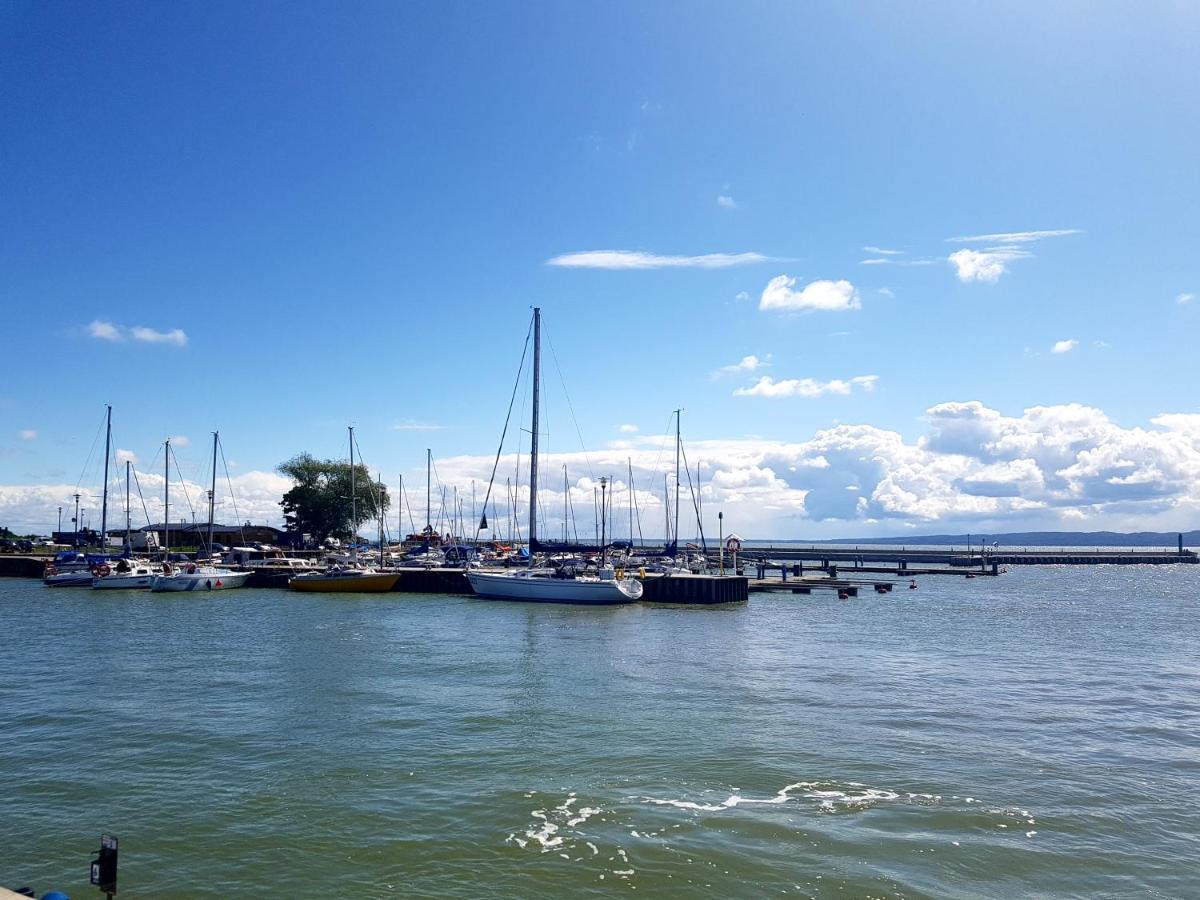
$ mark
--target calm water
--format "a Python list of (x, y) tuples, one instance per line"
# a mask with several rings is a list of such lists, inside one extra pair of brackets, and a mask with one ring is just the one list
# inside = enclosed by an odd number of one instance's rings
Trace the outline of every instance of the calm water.
[(102, 593), (0, 579), (0, 884), (27, 883), (88, 898), (87, 864), (104, 829), (121, 837), (121, 898), (334, 896), (560, 897), (565, 895), (947, 897), (1046, 896), (1197, 896), (1200, 865), (1200, 567), (1017, 569), (998, 579), (922, 579), (919, 591), (840, 602), (828, 596), (755, 595), (746, 607), (563, 608), (405, 595), (352, 598), (248, 590), (201, 596)]

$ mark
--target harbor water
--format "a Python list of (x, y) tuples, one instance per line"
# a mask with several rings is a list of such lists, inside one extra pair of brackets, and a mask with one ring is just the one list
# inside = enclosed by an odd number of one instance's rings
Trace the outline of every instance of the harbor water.
[(121, 898), (327, 897), (802, 896), (814, 897), (1197, 896), (1200, 865), (1200, 643), (1200, 567), (1020, 568), (1000, 578), (922, 578), (918, 590), (858, 596), (763, 594), (740, 606), (575, 608), (417, 595), (337, 596), (248, 589), (197, 596), (45, 589), (36, 581), (0, 579), (0, 883), (91, 897), (87, 866), (102, 831), (119, 835)]

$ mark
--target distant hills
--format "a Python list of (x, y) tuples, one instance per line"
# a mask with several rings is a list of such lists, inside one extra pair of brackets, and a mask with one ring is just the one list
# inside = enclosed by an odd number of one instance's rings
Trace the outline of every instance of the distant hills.
[[(970, 535), (971, 543), (976, 546), (982, 541), (990, 545), (995, 542), (1002, 546), (1043, 546), (1174, 547), (1177, 543), (1180, 532), (1145, 532), (1127, 533), (1101, 531), (1097, 532), (1050, 532), (974, 533)], [(896, 537), (867, 537), (777, 542), (772, 543), (908, 545), (966, 546), (968, 538), (966, 533), (961, 534), (907, 535)], [(1182, 532), (1184, 546), (1200, 546), (1200, 530)]]

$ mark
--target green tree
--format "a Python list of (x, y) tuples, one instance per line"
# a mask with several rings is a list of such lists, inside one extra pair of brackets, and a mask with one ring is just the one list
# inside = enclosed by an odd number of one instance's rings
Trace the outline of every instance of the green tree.
[(280, 502), (288, 530), (311, 535), (319, 541), (331, 536), (343, 539), (351, 537), (362, 524), (385, 514), (390, 504), (387, 487), (371, 477), (365, 466), (358, 464), (354, 465), (355, 511), (352, 522), (351, 483), (351, 466), (345, 461), (319, 460), (307, 453), (302, 453), (277, 466), (277, 471), (295, 481), (295, 486), (286, 493)]

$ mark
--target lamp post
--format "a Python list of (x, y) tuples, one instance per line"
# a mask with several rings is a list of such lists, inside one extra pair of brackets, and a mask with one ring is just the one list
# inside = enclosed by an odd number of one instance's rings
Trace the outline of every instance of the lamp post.
[(724, 576), (724, 551), (723, 528), (723, 511), (718, 511), (719, 529), (719, 548), (720, 574)]
[(62, 510), (62, 506), (57, 506), (58, 514), (58, 526), (57, 531), (61, 534)]

